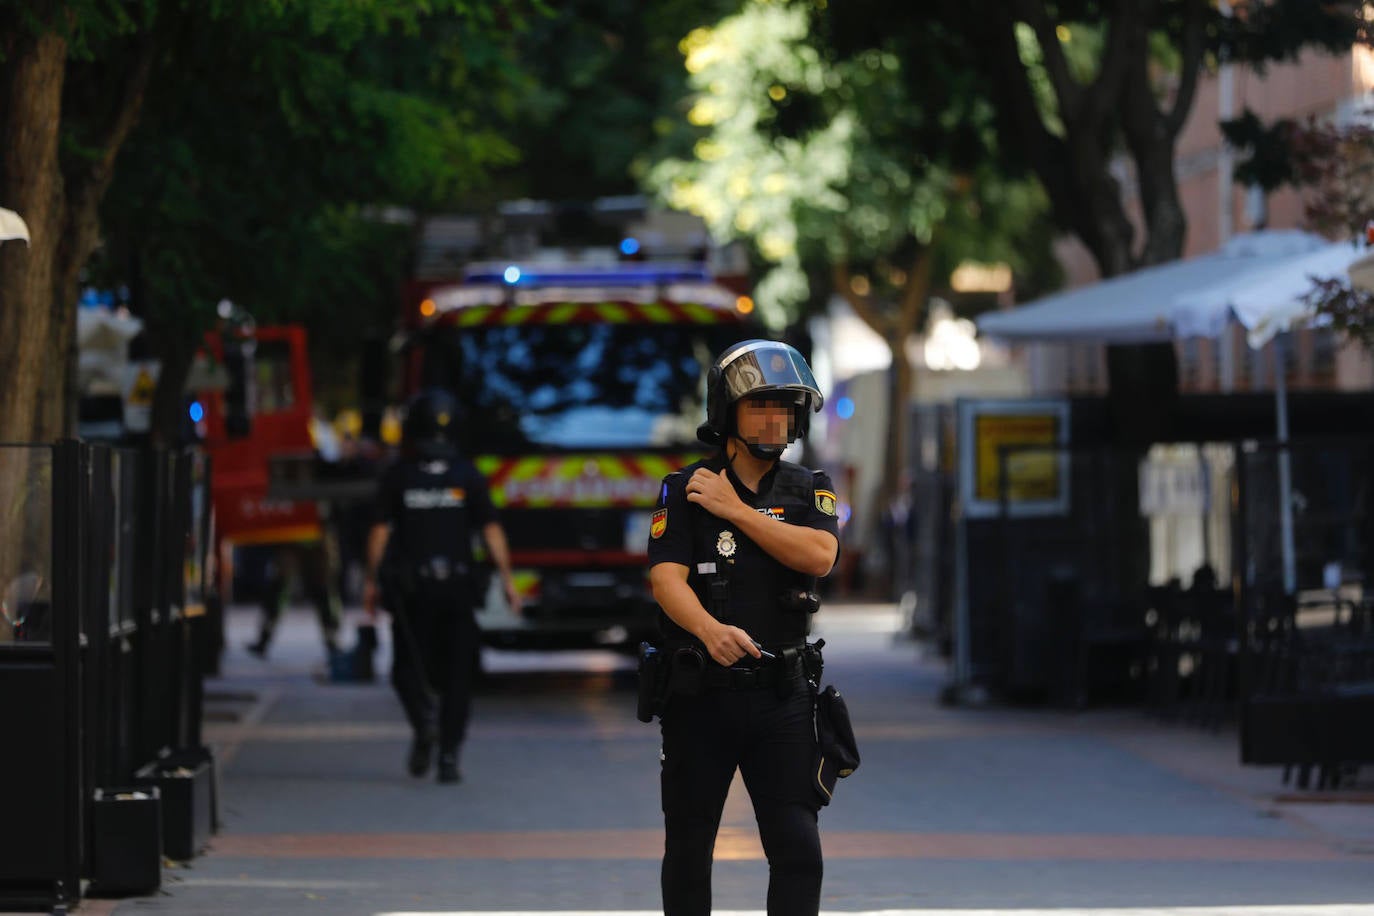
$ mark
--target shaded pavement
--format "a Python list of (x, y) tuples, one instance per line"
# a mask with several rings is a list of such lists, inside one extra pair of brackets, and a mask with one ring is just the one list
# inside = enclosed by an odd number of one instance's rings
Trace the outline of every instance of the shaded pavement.
[[(288, 613), (267, 661), (242, 651), (254, 631), (252, 612), (233, 610), (223, 676), (208, 683), (207, 738), (217, 749), (224, 824), (205, 855), (166, 872), (163, 891), (153, 897), (84, 903), (80, 912), (207, 914), (641, 913), (658, 911), (658, 860), (662, 850), (657, 729), (635, 721), (629, 659), (611, 652), (486, 653), (489, 680), (477, 698), (459, 786), (412, 779), (402, 772), (409, 734), (387, 683), (340, 685), (319, 682), (318, 630), (304, 609)], [(1137, 710), (948, 709), (936, 703), (946, 669), (912, 643), (895, 639), (896, 612), (882, 605), (828, 607), (817, 619), (817, 633), (828, 639), (826, 681), (839, 685), (850, 702), (864, 761), (820, 816), (827, 861), (824, 912), (1080, 914), (1113, 913), (1374, 916), (1374, 806), (1368, 777), (1362, 791), (1293, 797), (1274, 770), (1240, 767), (1235, 735), (1153, 722)], [(737, 781), (726, 809), (715, 869), (716, 912), (761, 912), (767, 873), (747, 799)]]

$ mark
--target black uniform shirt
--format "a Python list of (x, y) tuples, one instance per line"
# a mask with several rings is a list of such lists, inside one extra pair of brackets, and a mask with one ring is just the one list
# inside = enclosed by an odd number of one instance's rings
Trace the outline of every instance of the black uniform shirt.
[(462, 564), (471, 563), (471, 541), (473, 533), (496, 517), (486, 480), (471, 462), (457, 455), (440, 460), (403, 459), (389, 466), (380, 477), (376, 521), (392, 525), (392, 534), (387, 546), (387, 562), (420, 563), (434, 557), (443, 557)]
[[(732, 525), (687, 499), (686, 485), (698, 467), (717, 473), (728, 465), (722, 453), (664, 477), (647, 547), (650, 566), (668, 561), (688, 567), (688, 582), (706, 609), (727, 623), (740, 627), (766, 647), (797, 645), (803, 641), (809, 626), (809, 613), (780, 608), (780, 597), (788, 588), (809, 588), (815, 580), (782, 564)], [(781, 523), (799, 525), (838, 534), (836, 499), (829, 476), (781, 461), (761, 479), (757, 495), (742, 484), (731, 469), (726, 472), (742, 502)], [(664, 614), (659, 622), (667, 643), (691, 642), (692, 637)], [(712, 605), (711, 582), (719, 576), (727, 582), (724, 612)]]

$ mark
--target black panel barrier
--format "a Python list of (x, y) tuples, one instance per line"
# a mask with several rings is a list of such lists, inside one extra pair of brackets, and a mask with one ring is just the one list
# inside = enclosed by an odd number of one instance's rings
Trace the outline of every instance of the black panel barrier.
[[(1292, 498), (1287, 522), (1292, 533), (1291, 552), (1284, 550), (1282, 507), (1277, 497), (1282, 447), (1274, 443), (1248, 443), (1238, 463), (1238, 502), (1245, 521), (1237, 551), (1243, 591), (1239, 678), (1242, 762), (1285, 766), (1285, 780), (1295, 779), (1300, 789), (1340, 787), (1361, 766), (1374, 764), (1374, 733), (1367, 727), (1374, 718), (1374, 443), (1368, 439), (1294, 442), (1288, 447)], [(1291, 569), (1295, 591), (1289, 594), (1282, 579), (1285, 563)]]
[[(1133, 505), (1138, 454), (1103, 448), (1074, 448), (1055, 445), (1000, 446), (995, 469), (996, 515), (965, 521), (970, 571), (968, 586), (970, 657), (974, 679), (1006, 696), (1078, 707), (1100, 702), (1137, 702), (1144, 693), (1143, 664), (1147, 635), (1141, 603), (1146, 571), (1134, 560), (1144, 530), (1137, 513), (1122, 508)], [(1064, 492), (1062, 507), (1027, 511), (1026, 502), (1045, 502), (1043, 494), (1024, 492), (1028, 481), (1040, 487), (1052, 484)]]
[(0, 784), (12, 787), (0, 825), (0, 909), (49, 907), (56, 913), (80, 898), (86, 878), (89, 893), (148, 893), (160, 886), (162, 857), (189, 858), (200, 851), (213, 825), (213, 758), (201, 744), (203, 653), (197, 646), (209, 540), (208, 462), (195, 452), (121, 450), (66, 441), (50, 446), (0, 445), (0, 700), (7, 710), (0, 741), (25, 752), (0, 755)]
[(0, 581), (4, 581), (3, 630), (0, 634), (0, 694), (8, 711), (4, 727), (7, 744), (25, 748), (26, 753), (0, 755), (0, 784), (25, 787), (7, 797), (4, 827), (0, 829), (0, 901), (13, 905), (59, 905), (79, 895), (80, 835), (79, 677), (76, 663), (79, 632), (81, 513), (85, 499), (79, 446), (66, 441), (55, 446), (0, 446), (0, 504), (3, 508), (4, 537), (0, 539)]

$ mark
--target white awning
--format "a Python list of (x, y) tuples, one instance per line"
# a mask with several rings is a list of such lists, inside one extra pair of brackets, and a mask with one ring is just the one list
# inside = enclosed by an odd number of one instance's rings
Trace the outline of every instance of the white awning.
[(1177, 336), (1218, 336), (1233, 318), (1247, 329), (1248, 342), (1252, 348), (1260, 348), (1277, 334), (1314, 317), (1306, 298), (1314, 289), (1316, 280), (1337, 280), (1349, 285), (1349, 267), (1366, 253), (1366, 247), (1348, 241), (1328, 244), (1312, 252), (1229, 277), (1182, 295), (1176, 301), (1173, 322)]
[(1170, 340), (1178, 335), (1175, 325), (1176, 302), (1183, 295), (1297, 259), (1332, 245), (1320, 236), (1295, 230), (1268, 230), (1235, 236), (1217, 252), (1143, 269), (1091, 285), (1047, 296), (1009, 311), (985, 313), (976, 320), (981, 334), (1009, 340), (1074, 340), (1113, 343), (1139, 343)]

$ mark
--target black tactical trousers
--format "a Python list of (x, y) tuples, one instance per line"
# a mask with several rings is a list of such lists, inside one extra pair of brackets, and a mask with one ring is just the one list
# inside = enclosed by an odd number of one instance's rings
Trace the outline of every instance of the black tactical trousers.
[(265, 651), (270, 644), (285, 601), (287, 584), (293, 572), (299, 574), (306, 597), (315, 610), (324, 643), (330, 649), (335, 648), (341, 615), (340, 603), (331, 578), (336, 565), (332, 559), (332, 539), (326, 534), (320, 541), (279, 546), (267, 565), (261, 598), (261, 614), (259, 635), (256, 645)]
[(456, 753), (466, 733), (479, 651), (479, 632), (471, 607), (452, 601), (421, 598), (408, 599), (392, 612), (392, 642), (393, 652), (392, 683), (404, 708), (410, 725), (417, 735), (432, 734), (437, 727), (438, 750), (441, 754)]
[(814, 746), (811, 690), (798, 674), (789, 696), (780, 699), (774, 686), (739, 689), (709, 689), (696, 696), (671, 695), (661, 721), (663, 744), (661, 784), (666, 837), (661, 877), (665, 916), (707, 916), (711, 909), (711, 871), (714, 844), (728, 790), (737, 767), (750, 794), (770, 872), (767, 911), (771, 916), (805, 916), (818, 914), (823, 867), (817, 817), (820, 806), (809, 775)]

